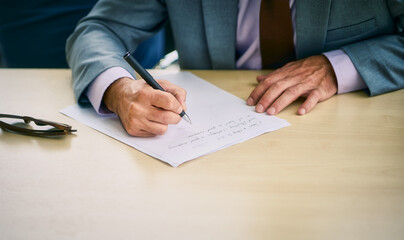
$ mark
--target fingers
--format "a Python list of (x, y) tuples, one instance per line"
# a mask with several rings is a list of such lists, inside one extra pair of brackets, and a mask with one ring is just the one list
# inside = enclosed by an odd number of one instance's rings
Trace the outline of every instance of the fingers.
[(132, 103), (126, 121), (126, 128), (129, 134), (137, 136), (144, 136), (163, 135), (167, 130), (169, 124), (176, 124), (180, 122), (181, 118), (178, 114), (183, 110), (181, 105), (174, 96), (167, 92), (147, 88), (136, 93), (139, 95)]
[[(288, 88), (274, 97), (275, 99), (272, 104), (264, 103), (260, 103), (265, 101), (264, 100), (260, 100), (260, 101), (257, 105), (257, 106), (261, 104), (262, 104), (264, 109), (266, 109), (267, 114), (272, 115), (276, 115), (286, 107), (289, 105), (306, 92), (306, 89), (301, 85), (298, 85)], [(265, 96), (262, 98), (265, 99)]]
[[(275, 76), (276, 78), (267, 79), (261, 82), (253, 91), (247, 101), (247, 105), (256, 105), (255, 110), (260, 113), (265, 112), (268, 108), (267, 112), (272, 115), (277, 113), (293, 101), (297, 99), (299, 94), (302, 94), (304, 90), (303, 90), (302, 86), (295, 86), (298, 82), (298, 78), (285, 78), (278, 81), (279, 76)], [(277, 103), (274, 107), (273, 103)], [(268, 109), (270, 107), (271, 105), (271, 109)], [(282, 98), (278, 97), (282, 96)]]
[(129, 124), (124, 124), (122, 120), (122, 122), (125, 128), (125, 129), (130, 135), (140, 137), (150, 137), (158, 135), (162, 135), (166, 133), (168, 126), (166, 125), (150, 121), (144, 121), (142, 122), (137, 119), (132, 119), (132, 122), (129, 122)]
[(248, 105), (252, 106), (257, 104), (258, 102), (262, 97), (268, 90), (270, 88), (274, 89), (279, 91), (281, 89), (292, 85), (293, 84), (289, 81), (291, 77), (289, 72), (283, 69), (288, 67), (285, 66), (284, 68), (278, 69), (266, 75), (258, 76), (257, 75), (257, 80), (259, 83), (257, 87), (253, 90), (248, 98), (247, 103)]
[[(171, 92), (167, 92), (153, 89), (142, 80), (135, 80), (125, 81), (121, 80), (111, 87), (108, 96), (104, 98), (104, 104), (108, 100), (110, 106), (114, 106), (108, 109), (113, 110), (119, 117), (124, 128), (130, 135), (142, 137), (147, 137), (164, 134), (167, 130), (169, 124), (176, 124), (182, 119), (179, 115), (184, 108), (185, 104), (185, 98), (186, 94), (184, 90), (166, 81), (162, 81), (162, 85)], [(183, 105), (179, 102), (178, 98), (182, 101)]]
[(149, 121), (165, 125), (173, 124), (177, 124), (180, 122), (181, 118), (179, 114), (179, 113), (174, 112), (165, 110), (161, 108), (153, 107), (151, 107), (148, 111), (145, 118)]
[(127, 132), (131, 135), (135, 136), (148, 137), (157, 135), (161, 135), (165, 134), (170, 124), (177, 124), (181, 119), (179, 114), (169, 111), (164, 110), (153, 106), (149, 106), (141, 105), (136, 103), (132, 103), (126, 114), (120, 114), (121, 121), (125, 128)]
[(127, 112), (121, 113), (120, 117), (122, 123), (129, 134), (135, 136), (148, 137), (157, 135), (161, 135), (165, 134), (170, 124), (177, 124), (181, 119), (178, 113), (173, 113), (175, 112), (165, 110), (154, 106), (141, 105), (133, 102)]
[(177, 114), (178, 115), (183, 109), (182, 105), (180, 103), (171, 93), (165, 92), (159, 90), (155, 90), (151, 92), (150, 91), (150, 96), (148, 96), (151, 107), (152, 106), (166, 110)]
[(299, 107), (298, 112), (299, 115), (303, 115), (309, 113), (320, 100), (320, 96), (321, 96), (319, 92), (317, 91), (312, 91), (303, 104)]
[(311, 57), (290, 63), (274, 71), (267, 75), (257, 77), (258, 85), (251, 93), (247, 100), (247, 104), (251, 106), (255, 105), (255, 110), (260, 113), (266, 112), (270, 115), (277, 114), (293, 102), (300, 97), (308, 97), (302, 106), (298, 110), (298, 115), (303, 115), (311, 111), (319, 101), (323, 101), (333, 96), (337, 90), (337, 83), (335, 74), (331, 65), (326, 57), (321, 55)]
[(171, 93), (177, 100), (181, 105), (182, 106), (182, 110), (186, 111), (186, 93), (185, 89), (182, 88), (173, 84), (168, 81), (164, 80), (158, 80), (159, 84), (164, 88), (166, 92)]

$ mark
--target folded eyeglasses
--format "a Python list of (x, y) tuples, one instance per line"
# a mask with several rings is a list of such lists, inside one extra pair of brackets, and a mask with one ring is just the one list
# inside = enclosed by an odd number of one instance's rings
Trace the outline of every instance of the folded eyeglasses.
[[(0, 124), (0, 128), (1, 128), (10, 132), (22, 134), (31, 136), (50, 137), (54, 136), (67, 135), (77, 131), (73, 129), (70, 125), (39, 119), (27, 116), (23, 116), (4, 114), (0, 114)], [(21, 122), (7, 123), (11, 121), (9, 120), (6, 122), (1, 120), (3, 119), (20, 119), (24, 121), (24, 123)], [(30, 125), (30, 121), (37, 125), (35, 128)]]

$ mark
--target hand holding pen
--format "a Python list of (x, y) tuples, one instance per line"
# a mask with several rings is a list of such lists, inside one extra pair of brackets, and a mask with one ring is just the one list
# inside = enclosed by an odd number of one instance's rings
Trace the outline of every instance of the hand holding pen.
[(117, 80), (112, 84), (108, 88), (104, 95), (103, 101), (107, 108), (118, 115), (125, 129), (130, 135), (142, 137), (147, 137), (164, 134), (167, 131), (168, 125), (175, 124), (181, 121), (181, 112), (185, 110), (185, 103), (186, 93), (184, 89), (164, 80), (159, 80), (158, 83), (164, 91), (155, 91), (149, 84), (142, 80), (134, 80), (128, 77), (124, 77)]
[[(145, 80), (153, 89), (162, 90), (160, 91), (165, 91), (154, 79), (136, 60), (132, 57), (131, 56), (129, 52), (126, 52), (124, 56), (125, 61)], [(179, 115), (186, 121), (191, 124), (192, 124), (191, 120), (184, 110), (183, 109)]]

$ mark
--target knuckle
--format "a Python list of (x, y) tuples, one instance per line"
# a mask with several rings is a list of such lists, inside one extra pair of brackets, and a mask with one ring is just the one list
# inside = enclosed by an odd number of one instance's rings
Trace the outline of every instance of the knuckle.
[(125, 129), (129, 135), (135, 136), (139, 136), (139, 135), (141, 132), (137, 124), (136, 124), (132, 122), (130, 123), (129, 124), (124, 126), (125, 128)]
[(132, 102), (127, 109), (128, 109), (127, 113), (129, 118), (133, 118), (137, 116), (141, 111), (141, 105), (140, 105), (136, 103)]
[(170, 83), (169, 81), (162, 79), (157, 79), (159, 80), (155, 80), (161, 85), (166, 85)]
[(161, 123), (168, 124), (170, 121), (170, 115), (166, 113), (161, 114), (160, 118), (161, 122)]
[(288, 88), (285, 92), (287, 94), (292, 96), (296, 96), (301, 94), (301, 89), (300, 91), (299, 87), (292, 87)]
[(278, 81), (274, 83), (272, 88), (274, 88), (272, 89), (276, 91), (283, 90), (285, 87), (285, 83), (282, 81)]
[(178, 102), (173, 97), (169, 96), (169, 98), (168, 96), (166, 100), (165, 98), (165, 102), (168, 109), (177, 109), (178, 107)]
[(303, 79), (302, 83), (309, 85), (313, 85), (313, 84), (315, 81), (317, 77), (316, 78), (316, 73), (306, 73), (302, 76), (304, 76)]
[(156, 128), (154, 133), (157, 135), (163, 135), (167, 132), (168, 126), (166, 125), (162, 125)]
[(161, 115), (162, 119), (161, 118), (162, 123), (167, 124), (174, 124), (178, 123), (181, 119), (181, 117), (177, 114), (170, 112), (166, 112), (166, 113)]
[(264, 87), (268, 87), (272, 85), (273, 83), (274, 85), (274, 81), (273, 78), (268, 77), (266, 78), (265, 79), (261, 81), (261, 85), (266, 86)]
[(150, 96), (150, 91), (148, 89), (144, 88), (140, 89), (137, 91), (137, 95), (136, 93), (137, 98), (142, 99), (149, 98)]
[(148, 91), (147, 88), (142, 88), (138, 90), (137, 93), (139, 95), (148, 95)]
[(254, 100), (258, 100), (260, 95), (259, 90), (257, 87), (256, 89), (255, 89), (250, 93), (249, 97), (253, 98)]
[(317, 90), (313, 90), (311, 94), (312, 96), (312, 97), (316, 98), (320, 98), (322, 94), (321, 95), (321, 91), (316, 89)]
[(141, 133), (137, 130), (133, 129), (127, 129), (127, 133), (132, 136), (139, 136), (140, 134)]

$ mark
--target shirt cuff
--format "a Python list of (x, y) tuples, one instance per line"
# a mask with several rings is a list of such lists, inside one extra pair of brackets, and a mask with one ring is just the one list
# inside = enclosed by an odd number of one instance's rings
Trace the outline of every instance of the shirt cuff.
[(339, 49), (339, 50), (330, 51), (322, 54), (327, 57), (333, 67), (334, 71), (336, 75), (338, 86), (338, 94), (350, 92), (360, 90), (367, 88), (367, 86), (361, 76), (356, 69), (349, 57), (344, 51)]
[(113, 67), (106, 70), (96, 77), (89, 86), (86, 94), (89, 100), (93, 107), (99, 115), (113, 115), (114, 113), (108, 110), (106, 106), (102, 102), (103, 97), (105, 92), (110, 85), (115, 81), (123, 77), (133, 78), (129, 72), (123, 68), (119, 67)]

